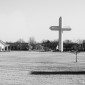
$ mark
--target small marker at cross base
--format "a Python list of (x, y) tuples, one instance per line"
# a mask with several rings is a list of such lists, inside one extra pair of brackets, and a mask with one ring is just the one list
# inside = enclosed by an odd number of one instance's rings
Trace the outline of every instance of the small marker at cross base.
[(59, 31), (59, 51), (62, 52), (63, 52), (63, 38), (62, 37), (63, 31), (70, 31), (72, 29), (70, 28), (63, 28), (62, 25), (62, 17), (60, 17), (59, 20), (59, 26), (51, 26), (50, 29), (54, 31)]

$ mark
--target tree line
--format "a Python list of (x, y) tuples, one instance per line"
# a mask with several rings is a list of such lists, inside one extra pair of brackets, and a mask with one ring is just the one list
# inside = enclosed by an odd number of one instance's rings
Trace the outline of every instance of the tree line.
[[(39, 43), (37, 42), (36, 41), (33, 37), (31, 37), (28, 42), (26, 42), (22, 39), (17, 40), (19, 41), (13, 42), (7, 42), (5, 43), (9, 44), (9, 49), (12, 50), (23, 50), (26, 51), (24, 50), (35, 51), (58, 51), (58, 47), (57, 49), (58, 45), (58, 40), (51, 41), (49, 40), (45, 40)], [(63, 50), (66, 51), (72, 51), (76, 50), (81, 51), (85, 51), (85, 40), (78, 40), (75, 42), (70, 41), (72, 40), (65, 40), (63, 43)]]

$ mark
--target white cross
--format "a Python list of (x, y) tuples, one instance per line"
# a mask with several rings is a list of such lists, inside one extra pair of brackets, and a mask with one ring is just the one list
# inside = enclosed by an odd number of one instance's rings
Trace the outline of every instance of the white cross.
[(59, 20), (59, 26), (51, 26), (50, 29), (54, 31), (57, 30), (55, 31), (59, 31), (59, 51), (62, 52), (63, 52), (63, 39), (62, 35), (63, 31), (70, 31), (72, 29), (70, 28), (62, 28), (62, 17), (60, 17)]

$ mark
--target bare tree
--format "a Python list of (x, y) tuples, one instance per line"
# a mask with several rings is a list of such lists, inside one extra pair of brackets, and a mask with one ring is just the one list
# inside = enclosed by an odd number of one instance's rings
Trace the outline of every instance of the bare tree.
[(65, 40), (64, 43), (72, 43), (72, 41), (70, 40)]
[(20, 39), (15, 42), (19, 43), (25, 43), (25, 42), (21, 37)]
[(73, 53), (76, 55), (76, 63), (78, 60), (78, 53), (82, 52), (79, 50), (81, 48), (80, 44), (76, 43), (72, 48), (73, 49), (72, 52)]
[(36, 44), (35, 38), (34, 37), (30, 37), (29, 40), (29, 44), (32, 44), (30, 45), (35, 44)]
[(36, 42), (34, 37), (30, 37), (28, 42), (29, 44), (30, 50), (33, 50), (35, 48)]

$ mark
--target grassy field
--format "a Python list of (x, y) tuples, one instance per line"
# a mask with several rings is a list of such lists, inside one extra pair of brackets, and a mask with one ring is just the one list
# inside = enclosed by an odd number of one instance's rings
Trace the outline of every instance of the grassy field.
[[(63, 52), (65, 53), (51, 52), (25, 52), (21, 51), (23, 52), (0, 52), (0, 85), (85, 85), (85, 53), (79, 53), (78, 56), (78, 60), (77, 64), (75, 61), (75, 57), (76, 57), (73, 53), (69, 53)], [(64, 73), (66, 74), (59, 73), (58, 75), (58, 72), (65, 72), (67, 71), (70, 73)], [(76, 74), (70, 72), (82, 72), (83, 70), (83, 75), (82, 73), (78, 73)], [(36, 73), (34, 75), (33, 72), (35, 72)], [(37, 71), (38, 74), (36, 74)], [(41, 72), (43, 73), (38, 73)]]

